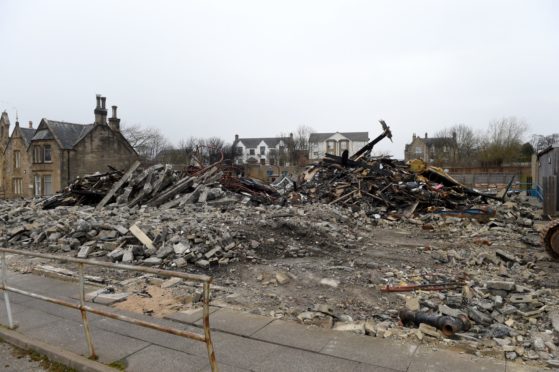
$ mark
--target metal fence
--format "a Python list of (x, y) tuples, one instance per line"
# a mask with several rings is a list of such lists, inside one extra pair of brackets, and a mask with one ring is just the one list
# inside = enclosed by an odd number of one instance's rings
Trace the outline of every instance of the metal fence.
[[(89, 359), (97, 359), (87, 316), (87, 312), (125, 322), (206, 343), (209, 361), (212, 372), (218, 371), (217, 363), (211, 337), (209, 321), (209, 306), (211, 277), (206, 275), (199, 275), (158, 269), (138, 266), (120, 264), (53, 255), (16, 250), (4, 248), (0, 248), (2, 260), (0, 289), (4, 291), (4, 297), (8, 319), (9, 329), (15, 329), (8, 292), (16, 293), (55, 304), (80, 310), (83, 322), (85, 336), (89, 352)], [(114, 269), (147, 273), (168, 277), (175, 277), (190, 281), (203, 283), (203, 323), (204, 335), (168, 327), (122, 315), (106, 310), (85, 305), (84, 278), (84, 265), (96, 266)], [(50, 297), (13, 287), (7, 285), (7, 266), (6, 253), (74, 263), (79, 265), (79, 278), (80, 300), (79, 304), (70, 302), (57, 298)]]

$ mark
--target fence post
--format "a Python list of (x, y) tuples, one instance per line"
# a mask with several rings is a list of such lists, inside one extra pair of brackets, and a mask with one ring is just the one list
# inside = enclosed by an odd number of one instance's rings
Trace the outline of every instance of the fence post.
[(79, 262), (80, 290), (80, 310), (84, 327), (84, 331), (86, 338), (87, 343), (89, 352), (89, 358), (95, 360), (97, 359), (92, 338), (87, 316), (87, 312), (84, 308), (85, 304), (84, 276), (84, 264)]
[(2, 280), (2, 284), (4, 295), (4, 297), (8, 319), (8, 324), (10, 329), (15, 329), (12, 314), (10, 302), (8, 294), (8, 291), (6, 290), (7, 274), (7, 270), (6, 253), (2, 251), (2, 266), (1, 270)]

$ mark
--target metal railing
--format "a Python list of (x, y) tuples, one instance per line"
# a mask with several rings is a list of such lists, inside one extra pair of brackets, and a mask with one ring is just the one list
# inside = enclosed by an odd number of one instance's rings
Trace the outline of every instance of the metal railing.
[[(0, 248), (2, 261), (1, 268), (1, 283), (0, 288), (4, 293), (9, 329), (15, 329), (8, 292), (16, 293), (55, 304), (80, 310), (82, 317), (87, 345), (90, 359), (97, 359), (87, 316), (88, 312), (105, 317), (115, 319), (148, 328), (206, 343), (209, 361), (212, 372), (217, 372), (218, 368), (210, 332), (209, 316), (210, 285), (212, 280), (211, 276), (185, 273), (138, 266), (120, 264), (38, 253), (17, 250), (4, 248)], [(175, 277), (190, 281), (203, 283), (203, 323), (204, 335), (168, 327), (126, 316), (102, 309), (89, 306), (85, 304), (84, 280), (84, 265), (98, 266), (107, 268), (147, 273), (167, 277)], [(11, 254), (42, 258), (78, 264), (79, 270), (80, 304), (70, 302), (57, 298), (50, 297), (13, 287), (7, 285), (7, 264), (6, 253)]]

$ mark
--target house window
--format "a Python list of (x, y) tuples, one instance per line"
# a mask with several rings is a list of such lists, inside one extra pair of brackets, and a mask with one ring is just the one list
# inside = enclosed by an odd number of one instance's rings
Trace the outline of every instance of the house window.
[(22, 195), (23, 193), (23, 182), (22, 178), (14, 178), (13, 181), (13, 193), (16, 195)]
[(339, 149), (340, 153), (341, 153), (346, 150), (349, 150), (349, 141), (347, 140), (340, 140), (339, 143)]
[(50, 162), (52, 161), (51, 150), (51, 146), (49, 145), (45, 145), (44, 148), (44, 156), (43, 158), (44, 162)]
[(266, 163), (266, 161), (263, 157), (261, 160), (260, 158), (260, 163), (261, 165), (265, 165)]
[(33, 148), (33, 162), (36, 163), (42, 163), (43, 161), (43, 154), (42, 147), (37, 145), (34, 145)]
[(269, 164), (271, 165), (275, 165), (276, 163), (276, 159), (273, 157), (272, 156), (269, 160)]
[(251, 155), (255, 155), (255, 149), (249, 149), (249, 154)]
[(266, 151), (266, 147), (264, 146), (260, 146), (260, 155), (265, 155)]
[(21, 155), (20, 151), (14, 151), (14, 167), (15, 169), (19, 169), (21, 166)]
[(46, 175), (44, 176), (43, 177), (43, 191), (44, 195), (51, 195), (53, 194), (52, 189), (52, 176), (50, 175)]
[(330, 154), (336, 155), (336, 141), (334, 140), (329, 140), (326, 142), (327, 146), (327, 150), (326, 152)]
[(37, 175), (35, 175), (34, 178), (34, 195), (37, 196), (41, 196), (42, 189), (41, 176)]
[(416, 146), (418, 147), (415, 147), (415, 154), (422, 154), (423, 152), (422, 148), (420, 146)]

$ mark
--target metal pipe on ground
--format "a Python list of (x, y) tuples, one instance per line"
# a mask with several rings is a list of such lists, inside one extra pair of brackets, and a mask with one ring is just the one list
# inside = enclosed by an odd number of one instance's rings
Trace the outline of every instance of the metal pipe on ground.
[(412, 311), (407, 309), (403, 309), (399, 311), (399, 316), (403, 324), (406, 325), (412, 324), (416, 326), (422, 323), (430, 325), (438, 329), (446, 336), (451, 336), (458, 332), (470, 330), (471, 326), (471, 322), (466, 315), (459, 315), (458, 317), (448, 316), (443, 316), (427, 312)]

